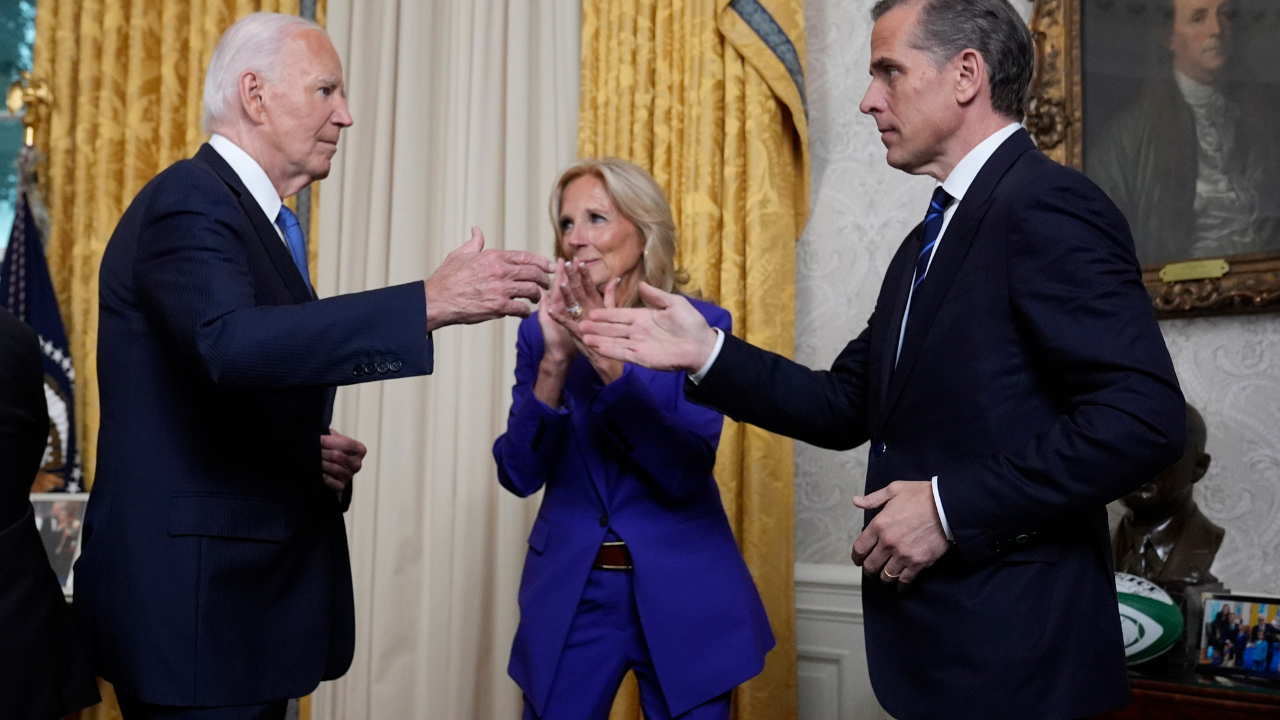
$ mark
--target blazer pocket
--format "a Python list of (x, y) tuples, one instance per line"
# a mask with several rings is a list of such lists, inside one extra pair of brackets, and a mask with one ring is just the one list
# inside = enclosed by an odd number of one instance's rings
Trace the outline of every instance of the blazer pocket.
[(550, 524), (539, 516), (535, 521), (528, 540), (528, 544), (531, 549), (540, 554), (544, 551), (550, 530)]
[(249, 497), (198, 494), (170, 496), (169, 536), (203, 536), (275, 542), (282, 542), (292, 534), (297, 524), (296, 517), (284, 503)]

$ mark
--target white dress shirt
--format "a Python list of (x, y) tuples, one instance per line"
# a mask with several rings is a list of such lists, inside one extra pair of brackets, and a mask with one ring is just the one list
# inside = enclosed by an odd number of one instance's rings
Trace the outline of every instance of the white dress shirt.
[(249, 191), (266, 215), (282, 242), (286, 242), (284, 236), (276, 222), (283, 203), (267, 174), (255, 160), (232, 141), (224, 136), (214, 133), (208, 141), (209, 145), (225, 160)]
[[(955, 166), (944, 182), (936, 183), (935, 188), (940, 186), (954, 199), (944, 212), (943, 221), (926, 266), (926, 275), (941, 244), (950, 222), (969, 187), (987, 161), (1003, 142), (1022, 126), (1018, 123), (1010, 123), (975, 147)], [(913, 286), (909, 294), (906, 308), (900, 327), (898, 346), (895, 361), (900, 355), (914, 290)]]
[[(946, 179), (936, 185), (942, 187), (954, 199), (945, 211), (942, 225), (926, 266), (926, 275), (940, 246), (948, 226), (968, 189), (980, 171), (999, 147), (1021, 127), (1020, 123), (1013, 122), (994, 133), (971, 150), (953, 169)], [(689, 379), (696, 384), (704, 378), (718, 356), (723, 344), (723, 333), (717, 328), (718, 337), (716, 345), (704, 366), (696, 373), (689, 375)], [(934, 476), (931, 481), (934, 503), (948, 541), (955, 542), (937, 490), (938, 476)], [(910, 311), (913, 288), (910, 292), (900, 329), (896, 359), (901, 352), (907, 319)]]

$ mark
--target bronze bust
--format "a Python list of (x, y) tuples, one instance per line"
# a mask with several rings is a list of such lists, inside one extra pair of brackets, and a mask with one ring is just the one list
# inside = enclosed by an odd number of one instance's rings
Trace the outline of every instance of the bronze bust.
[(1188, 403), (1188, 437), (1184, 456), (1150, 482), (1126, 495), (1121, 502), (1129, 509), (1112, 539), (1117, 571), (1140, 576), (1159, 584), (1197, 585), (1217, 582), (1209, 570), (1224, 537), (1224, 530), (1204, 516), (1193, 499), (1192, 488), (1207, 472), (1211, 458), (1205, 451), (1206, 427), (1201, 414)]

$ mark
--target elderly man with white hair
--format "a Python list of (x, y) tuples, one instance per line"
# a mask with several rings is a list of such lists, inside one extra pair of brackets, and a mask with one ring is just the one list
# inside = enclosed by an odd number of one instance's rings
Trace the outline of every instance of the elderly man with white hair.
[(98, 363), (102, 419), (96, 480), (85, 520), (75, 608), (101, 675), (114, 684), (126, 720), (158, 718), (190, 720), (283, 718), (287, 699), (304, 695), (348, 669), (354, 649), (353, 589), (343, 518), (365, 447), (329, 428), (335, 386), (431, 373), (434, 328), (525, 314), (549, 282), (550, 261), (528, 253), (485, 250), (478, 230), (425, 281), (319, 300), (310, 283), (304, 235), (283, 199), (328, 174), (341, 130), (350, 125), (339, 58), (323, 29), (297, 17), (257, 12), (226, 31), (212, 57), (204, 92), (204, 124), (213, 136), (191, 159), (179, 161), (152, 180), (131, 203), (107, 246), (101, 267)]

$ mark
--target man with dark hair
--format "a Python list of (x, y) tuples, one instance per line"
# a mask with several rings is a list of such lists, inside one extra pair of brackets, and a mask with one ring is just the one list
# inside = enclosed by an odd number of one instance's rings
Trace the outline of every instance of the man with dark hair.
[(1238, 23), (1233, 0), (1165, 0), (1166, 27), (1160, 34), (1168, 59), (1138, 101), (1115, 120), (1095, 151), (1086, 156), (1086, 170), (1119, 206), (1132, 227), (1138, 257), (1145, 263), (1162, 263), (1190, 258), (1215, 257), (1280, 249), (1280, 99), (1270, 87), (1245, 84), (1234, 78), (1232, 57)]
[[(1150, 478), (1181, 456), (1186, 432), (1185, 404), (1146, 293), (1125, 220), (1102, 192), (1081, 174), (1045, 158), (1020, 125), (1033, 62), (1031, 33), (1006, 0), (882, 0), (873, 10), (871, 83), (860, 109), (875, 119), (891, 166), (938, 180), (928, 210), (891, 261), (869, 324), (825, 372), (812, 370), (710, 328), (686, 299), (641, 285), (648, 308), (594, 310), (583, 327), (588, 345), (623, 361), (688, 373), (687, 396), (743, 421), (826, 448), (849, 449), (871, 441), (866, 490), (854, 503), (866, 511), (866, 526), (852, 548), (853, 561), (864, 568), (863, 596), (869, 672), (877, 697), (892, 716), (905, 720), (1061, 720), (1100, 713), (1129, 703), (1105, 505)], [(923, 663), (916, 647), (932, 648)]]

